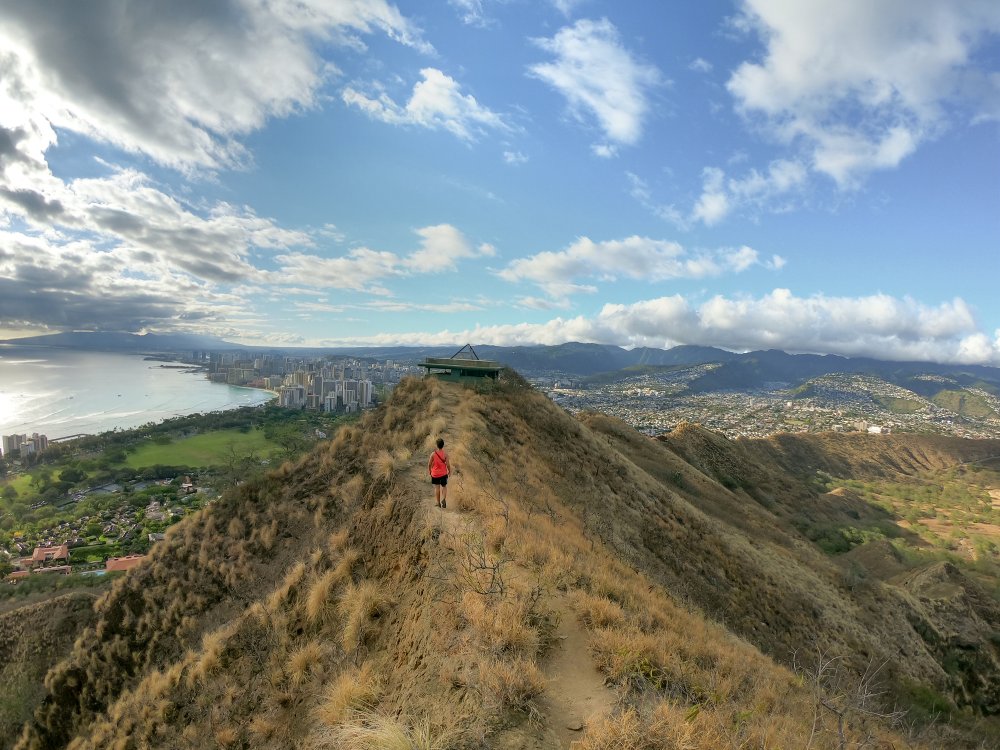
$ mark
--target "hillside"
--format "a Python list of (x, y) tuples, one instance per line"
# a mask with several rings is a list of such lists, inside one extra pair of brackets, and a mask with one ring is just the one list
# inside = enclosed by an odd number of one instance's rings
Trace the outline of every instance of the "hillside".
[(0, 611), (0, 747), (4, 750), (11, 747), (21, 726), (30, 719), (33, 711), (44, 695), (43, 678), (59, 659), (68, 654), (78, 633), (96, 618), (92, 607), (94, 595), (87, 592), (74, 592), (40, 602), (34, 602), (10, 611)]
[[(856, 497), (844, 500), (816, 482), (816, 470), (879, 476), (1000, 455), (1000, 442), (894, 437), (893, 441), (858, 443), (844, 436), (733, 442), (691, 425), (655, 442), (605, 415), (574, 418), (514, 377), (493, 392), (478, 392), (434, 381), (404, 380), (387, 403), (299, 461), (225, 493), (219, 501), (173, 527), (148, 560), (113, 585), (68, 655), (45, 678), (46, 695), (17, 743), (18, 748), (547, 748), (661, 748), (841, 747), (846, 746), (971, 747), (998, 739), (994, 725), (975, 717), (1000, 712), (997, 601), (954, 565), (898, 566), (906, 581), (854, 580), (842, 559), (826, 555), (798, 529), (804, 512), (830, 518), (878, 513)], [(437, 435), (445, 437), (454, 468), (447, 510), (435, 510), (426, 477), (426, 458)], [(911, 709), (904, 723), (892, 722), (894, 704)]]

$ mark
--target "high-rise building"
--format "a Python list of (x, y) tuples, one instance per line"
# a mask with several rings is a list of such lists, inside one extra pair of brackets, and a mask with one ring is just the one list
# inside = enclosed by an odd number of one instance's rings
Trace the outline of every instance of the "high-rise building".
[(3, 453), (5, 456), (15, 451), (19, 451), (22, 446), (26, 444), (28, 439), (26, 434), (19, 435), (15, 434), (2, 437)]
[(292, 408), (302, 408), (305, 404), (306, 396), (304, 387), (300, 385), (291, 385), (289, 386), (282, 386), (279, 391), (279, 405), (283, 407)]
[(372, 402), (373, 388), (371, 380), (363, 380), (358, 382), (358, 400), (362, 408), (369, 406)]

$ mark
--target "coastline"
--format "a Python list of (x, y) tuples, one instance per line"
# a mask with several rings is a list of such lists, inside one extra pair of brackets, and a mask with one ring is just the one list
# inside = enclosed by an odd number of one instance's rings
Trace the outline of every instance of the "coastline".
[(0, 352), (0, 434), (46, 434), (52, 442), (80, 435), (94, 435), (118, 429), (129, 429), (195, 413), (211, 413), (269, 403), (277, 397), (276, 392), (257, 387), (211, 382), (205, 369), (193, 363), (183, 363), (167, 353), (109, 352), (83, 351), (61, 347), (15, 346), (6, 345)]

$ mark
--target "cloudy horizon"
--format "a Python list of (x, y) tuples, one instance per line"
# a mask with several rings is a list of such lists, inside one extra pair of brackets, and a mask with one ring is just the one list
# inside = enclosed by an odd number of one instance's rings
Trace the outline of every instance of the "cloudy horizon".
[(3, 5), (0, 15), (0, 339), (72, 330), (199, 333), (246, 344), (317, 346), (601, 343), (628, 346), (710, 345), (738, 351), (766, 348), (888, 359), (1000, 365), (999, 216), (1000, 6), (983, 0), (882, 5), (862, 2), (742, 0), (709, 9), (601, 2), (456, 0), (436, 5), (380, 0), (228, 0), (212, 3), (47, 0)]

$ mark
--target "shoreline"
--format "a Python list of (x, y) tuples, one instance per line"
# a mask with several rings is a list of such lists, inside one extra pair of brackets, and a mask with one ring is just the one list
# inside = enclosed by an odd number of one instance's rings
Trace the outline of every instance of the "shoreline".
[[(60, 347), (15, 346), (3, 347), (4, 354), (17, 354), (6, 361), (5, 382), (0, 382), (0, 394), (12, 386), (8, 394), (12, 409), (8, 410), (9, 423), (0, 427), (0, 435), (44, 433), (50, 442), (63, 443), (81, 437), (136, 428), (148, 423), (159, 424), (170, 419), (198, 413), (207, 414), (272, 403), (279, 395), (265, 388), (214, 382), (208, 379), (205, 367), (179, 361), (168, 353), (132, 352), (82, 352)], [(78, 355), (105, 355), (116, 358), (124, 356), (135, 364), (124, 366), (114, 365), (122, 359), (97, 360), (99, 365), (80, 367), (76, 370), (60, 369), (77, 366)], [(56, 371), (67, 374), (35, 384), (33, 378), (38, 374)], [(172, 377), (168, 372), (178, 373), (185, 377), (202, 375), (193, 382)], [(203, 388), (202, 383), (238, 390), (223, 391), (215, 387)]]

